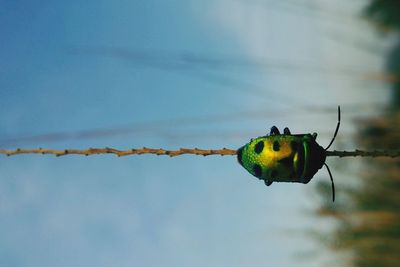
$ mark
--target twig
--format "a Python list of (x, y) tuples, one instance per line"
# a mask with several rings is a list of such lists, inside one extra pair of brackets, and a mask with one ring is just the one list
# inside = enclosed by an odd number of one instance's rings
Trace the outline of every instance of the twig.
[(234, 150), (225, 148), (217, 150), (208, 150), (195, 148), (193, 149), (185, 148), (181, 148), (178, 150), (171, 150), (148, 148), (144, 147), (140, 149), (121, 150), (105, 147), (107, 148), (91, 148), (83, 150), (75, 149), (71, 149), (59, 150), (39, 148), (37, 149), (22, 149), (8, 150), (0, 149), (0, 153), (5, 155), (10, 156), (22, 154), (49, 154), (57, 156), (72, 155), (70, 154), (84, 155), (86, 156), (100, 154), (114, 154), (120, 157), (120, 156), (137, 155), (146, 154), (167, 155), (171, 157), (179, 156), (185, 154), (191, 154), (207, 156), (210, 155), (236, 155), (238, 150)]
[[(0, 153), (9, 156), (24, 154), (48, 154), (57, 156), (72, 155), (72, 154), (79, 155), (83, 155), (87, 156), (101, 154), (114, 154), (118, 156), (139, 155), (145, 154), (166, 155), (172, 157), (188, 154), (201, 155), (205, 156), (214, 155), (236, 155), (238, 150), (224, 148), (215, 150), (193, 148), (195, 149), (185, 148), (181, 148), (177, 150), (167, 150), (160, 148), (149, 148), (145, 147), (138, 149), (121, 150), (105, 147), (107, 148), (92, 148), (80, 150), (78, 149), (69, 149), (61, 150), (40, 148), (34, 149), (21, 149), (21, 148), (10, 150), (0, 149)], [(326, 156), (347, 157), (389, 157), (393, 158), (400, 157), (400, 150), (390, 151), (364, 151), (360, 150), (350, 151), (335, 151), (326, 151)]]
[(389, 157), (393, 158), (400, 157), (400, 152), (399, 150), (389, 151), (364, 151), (360, 150), (350, 151), (338, 151), (334, 150), (336, 151), (326, 151), (326, 156), (346, 157)]

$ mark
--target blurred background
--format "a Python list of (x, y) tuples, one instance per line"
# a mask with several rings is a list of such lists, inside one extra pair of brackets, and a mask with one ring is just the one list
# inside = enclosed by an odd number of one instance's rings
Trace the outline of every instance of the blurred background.
[[(333, 149), (395, 149), (399, 147), (400, 63), (400, 3), (395, 0), (330, 1), (326, 0), (259, 0), (75, 1), (40, 1), (0, 0), (0, 148), (66, 148), (111, 147), (122, 149), (149, 147), (171, 149), (190, 147), (217, 149), (224, 147), (236, 149), (255, 137), (268, 133), (272, 124), (281, 129), (287, 126), (295, 133), (318, 132), (318, 141), (323, 147), (329, 143), (336, 125), (338, 104), (342, 109), (342, 124)], [(118, 158), (112, 155), (55, 157), (51, 156), (22, 155), (0, 158), (0, 266), (324, 266), (400, 266), (399, 162), (391, 159), (327, 158), (336, 184), (336, 203), (331, 203), (330, 180), (325, 170), (321, 170), (308, 185), (275, 183), (269, 188), (249, 174), (230, 156), (182, 156), (174, 158), (147, 155)]]

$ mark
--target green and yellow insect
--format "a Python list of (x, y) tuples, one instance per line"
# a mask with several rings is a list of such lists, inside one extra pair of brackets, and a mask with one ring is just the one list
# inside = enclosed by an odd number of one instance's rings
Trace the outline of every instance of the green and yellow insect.
[(274, 182), (294, 182), (307, 184), (324, 164), (326, 166), (332, 182), (333, 202), (335, 197), (333, 178), (329, 169), (325, 162), (327, 149), (331, 146), (337, 134), (340, 124), (340, 107), (338, 107), (338, 121), (334, 135), (329, 145), (325, 148), (321, 147), (316, 141), (317, 133), (309, 134), (291, 134), (290, 130), (286, 127), (282, 135), (276, 126), (272, 127), (269, 135), (263, 136), (250, 140), (250, 142), (238, 149), (237, 154), (238, 161), (246, 170), (259, 179), (264, 181), (268, 187)]

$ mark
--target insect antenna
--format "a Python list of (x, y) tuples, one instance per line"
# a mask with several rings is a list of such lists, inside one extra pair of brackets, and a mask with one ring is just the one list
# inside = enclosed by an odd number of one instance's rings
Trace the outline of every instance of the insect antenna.
[(340, 106), (338, 106), (338, 120), (337, 125), (335, 130), (334, 135), (331, 141), (327, 147), (326, 146), (325, 151), (329, 149), (329, 148), (333, 143), (336, 137), (340, 126), (341, 116)]
[(334, 203), (335, 199), (335, 189), (334, 184), (333, 177), (329, 168), (327, 164), (325, 162), (324, 164), (328, 171), (330, 177), (332, 190), (332, 200)]

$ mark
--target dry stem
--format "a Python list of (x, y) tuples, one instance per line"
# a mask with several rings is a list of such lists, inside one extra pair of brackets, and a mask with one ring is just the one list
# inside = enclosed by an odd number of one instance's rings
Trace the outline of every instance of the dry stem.
[(178, 150), (169, 150), (149, 148), (144, 147), (140, 149), (121, 150), (105, 147), (107, 148), (91, 148), (83, 150), (73, 149), (58, 150), (41, 148), (35, 149), (22, 149), (8, 150), (0, 149), (0, 153), (5, 155), (10, 156), (22, 154), (49, 154), (57, 156), (72, 155), (70, 154), (84, 155), (86, 156), (98, 154), (114, 154), (120, 157), (120, 156), (137, 155), (146, 154), (167, 155), (171, 157), (179, 156), (185, 154), (191, 154), (207, 156), (210, 155), (237, 155), (237, 150), (228, 149), (224, 148), (219, 150), (208, 150), (193, 148), (195, 149), (181, 148)]

